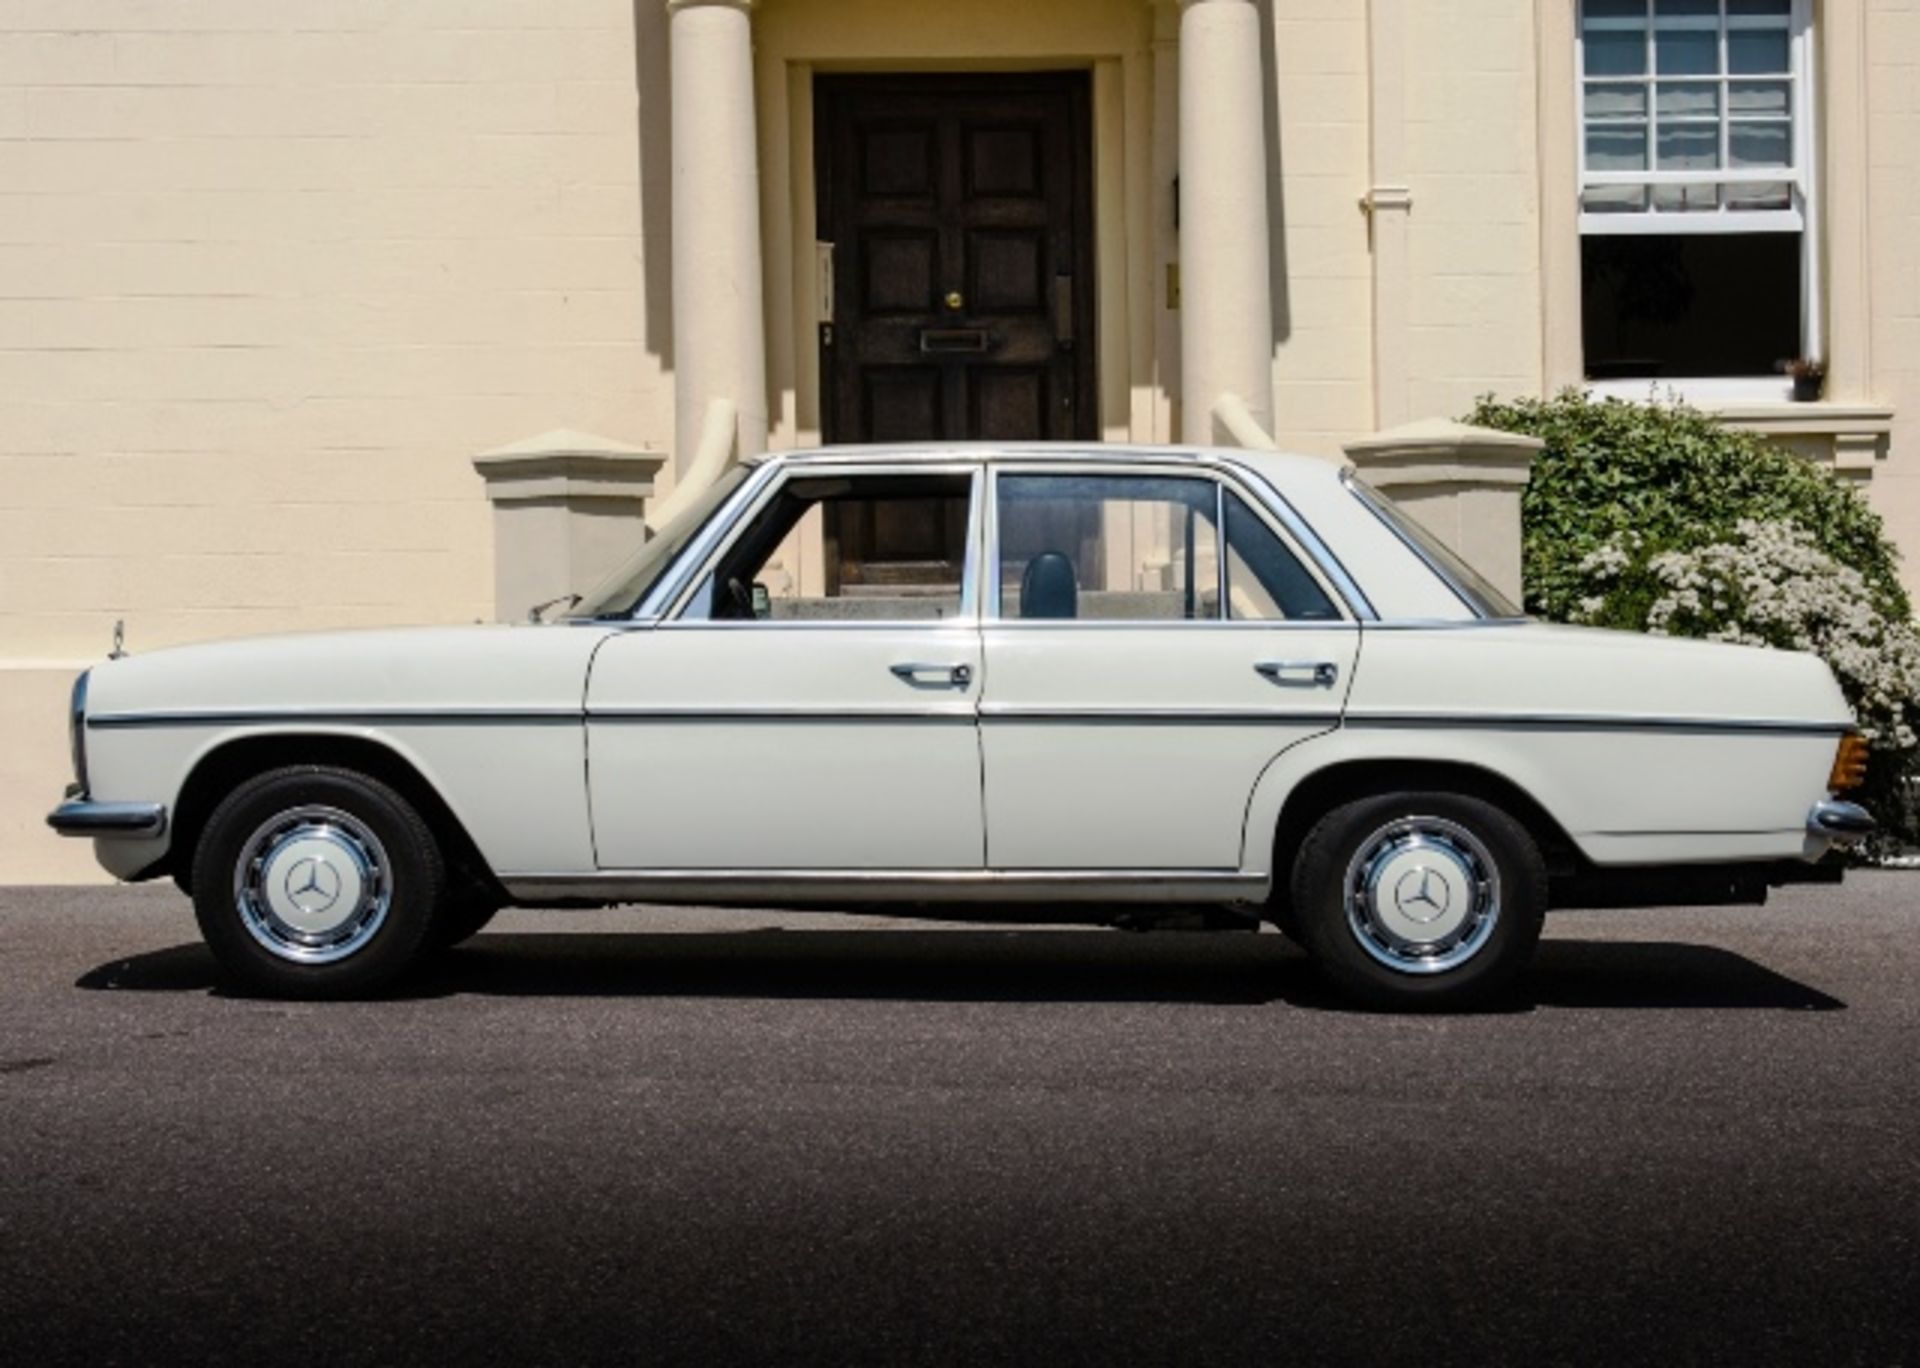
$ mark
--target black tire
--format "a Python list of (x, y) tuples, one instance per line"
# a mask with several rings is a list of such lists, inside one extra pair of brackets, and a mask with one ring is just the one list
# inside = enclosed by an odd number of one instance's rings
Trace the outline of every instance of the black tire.
[[(279, 997), (325, 999), (368, 995), (392, 983), (414, 963), (425, 944), (446, 884), (443, 856), (429, 828), (406, 798), (376, 778), (341, 768), (304, 765), (275, 769), (242, 783), (214, 810), (202, 830), (193, 861), (194, 908), (202, 933), (231, 984), (245, 991)], [(337, 916), (341, 925), (327, 929), (322, 923)]]
[[(1291, 919), (1318, 968), (1343, 994), (1366, 1006), (1391, 1010), (1453, 1010), (1488, 1005), (1507, 989), (1529, 961), (1539, 938), (1547, 901), (1547, 878), (1539, 849), (1525, 828), (1503, 810), (1479, 798), (1450, 793), (1394, 792), (1349, 801), (1329, 811), (1315, 824), (1299, 848), (1291, 877)], [(1427, 943), (1423, 927), (1439, 933)]]
[(484, 929), (503, 908), (496, 898), (483, 893), (449, 891), (444, 897), (428, 937), (428, 948), (437, 951), (450, 949), (466, 941)]

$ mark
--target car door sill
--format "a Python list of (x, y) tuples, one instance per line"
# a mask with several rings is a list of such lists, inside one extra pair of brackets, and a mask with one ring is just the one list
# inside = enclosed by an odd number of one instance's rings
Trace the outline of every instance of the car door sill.
[(499, 880), (515, 903), (530, 904), (581, 900), (719, 904), (1001, 900), (1027, 902), (1121, 901), (1139, 903), (1260, 901), (1267, 895), (1268, 876), (1239, 870), (1087, 869), (1059, 870), (675, 870), (605, 870), (581, 874), (522, 872), (499, 874)]

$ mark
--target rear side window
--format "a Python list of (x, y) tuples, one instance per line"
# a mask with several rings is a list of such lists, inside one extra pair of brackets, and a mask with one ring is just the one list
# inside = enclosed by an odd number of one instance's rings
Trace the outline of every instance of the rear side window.
[(1227, 615), (1231, 620), (1286, 620), (1331, 621), (1340, 619), (1339, 610), (1297, 557), (1239, 496), (1229, 491), (1224, 494), (1227, 553), (1226, 571)]
[(1067, 620), (1120, 622), (1338, 620), (1338, 609), (1297, 557), (1240, 497), (1205, 476), (1010, 474), (997, 479), (999, 615), (1006, 620)]

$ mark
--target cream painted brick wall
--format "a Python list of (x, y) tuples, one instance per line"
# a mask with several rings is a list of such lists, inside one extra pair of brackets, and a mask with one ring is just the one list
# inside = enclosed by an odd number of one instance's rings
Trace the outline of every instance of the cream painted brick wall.
[(266, 630), (490, 617), (492, 593), (489, 510), (471, 455), (561, 425), (662, 447), (670, 440), (663, 142), (643, 135), (636, 72), (642, 44), (664, 42), (664, 23), (637, 30), (633, 0), (6, 0), (0, 11), (0, 880), (100, 878), (86, 846), (53, 838), (40, 821), (66, 778), (62, 700), (75, 663), (104, 654), (114, 618), (125, 617), (132, 649)]
[(0, 659), (97, 655), (121, 615), (136, 646), (276, 627), (470, 619), (491, 613), (488, 506), (468, 460), (475, 451), (560, 425), (661, 445), (671, 438), (664, 292), (649, 312), (632, 0), (215, 0), (10, 0), (0, 8)]
[(1541, 383), (1537, 127), (1532, 6), (1519, 0), (1456, 0), (1446, 5), (1408, 3), (1405, 84), (1406, 156), (1413, 206), (1407, 222), (1411, 288), (1408, 303), (1410, 408), (1416, 416), (1460, 416), (1480, 392), (1537, 393)]
[(1912, 0), (1868, 0), (1866, 38), (1869, 126), (1869, 201), (1872, 398), (1893, 405), (1895, 415), (1888, 460), (1881, 462), (1868, 486), (1870, 496), (1906, 553), (1902, 575), (1910, 591), (1920, 598), (1920, 270), (1915, 253), (1920, 244), (1920, 93), (1920, 4)]
[(1273, 261), (1275, 304), (1275, 437), (1283, 447), (1334, 456), (1343, 442), (1371, 429), (1371, 265), (1365, 221), (1356, 206), (1366, 186), (1368, 159), (1368, 92), (1365, 6), (1337, 0), (1274, 0), (1272, 70), (1279, 108), (1269, 134), (1277, 132), (1282, 191), (1270, 206), (1277, 240)]

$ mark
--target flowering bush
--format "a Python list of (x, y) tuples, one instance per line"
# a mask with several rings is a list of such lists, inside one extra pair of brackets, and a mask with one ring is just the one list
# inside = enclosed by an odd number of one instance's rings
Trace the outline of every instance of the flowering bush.
[(1920, 762), (1920, 635), (1895, 570), (1896, 555), (1876, 516), (1853, 489), (1802, 459), (1683, 407), (1592, 401), (1571, 392), (1551, 401), (1480, 402), (1469, 421), (1546, 438), (1523, 506), (1526, 597), (1530, 610), (1555, 620), (1817, 653), (1831, 666), (1873, 747), (1867, 784), (1857, 796), (1881, 823), (1874, 850), (1883, 853), (1920, 835), (1908, 785)]
[(1683, 405), (1590, 399), (1577, 390), (1548, 399), (1481, 400), (1467, 418), (1469, 423), (1541, 437), (1547, 445), (1534, 464), (1523, 502), (1524, 591), (1529, 610), (1555, 621), (1570, 618), (1580, 600), (1594, 592), (1579, 565), (1597, 547), (1631, 530), (1666, 548), (1685, 549), (1728, 538), (1740, 519), (1790, 522), (1808, 531), (1825, 554), (1861, 573), (1875, 603), (1891, 616), (1905, 618), (1912, 612), (1900, 583), (1895, 552), (1877, 516), (1852, 487), (1804, 459)]

